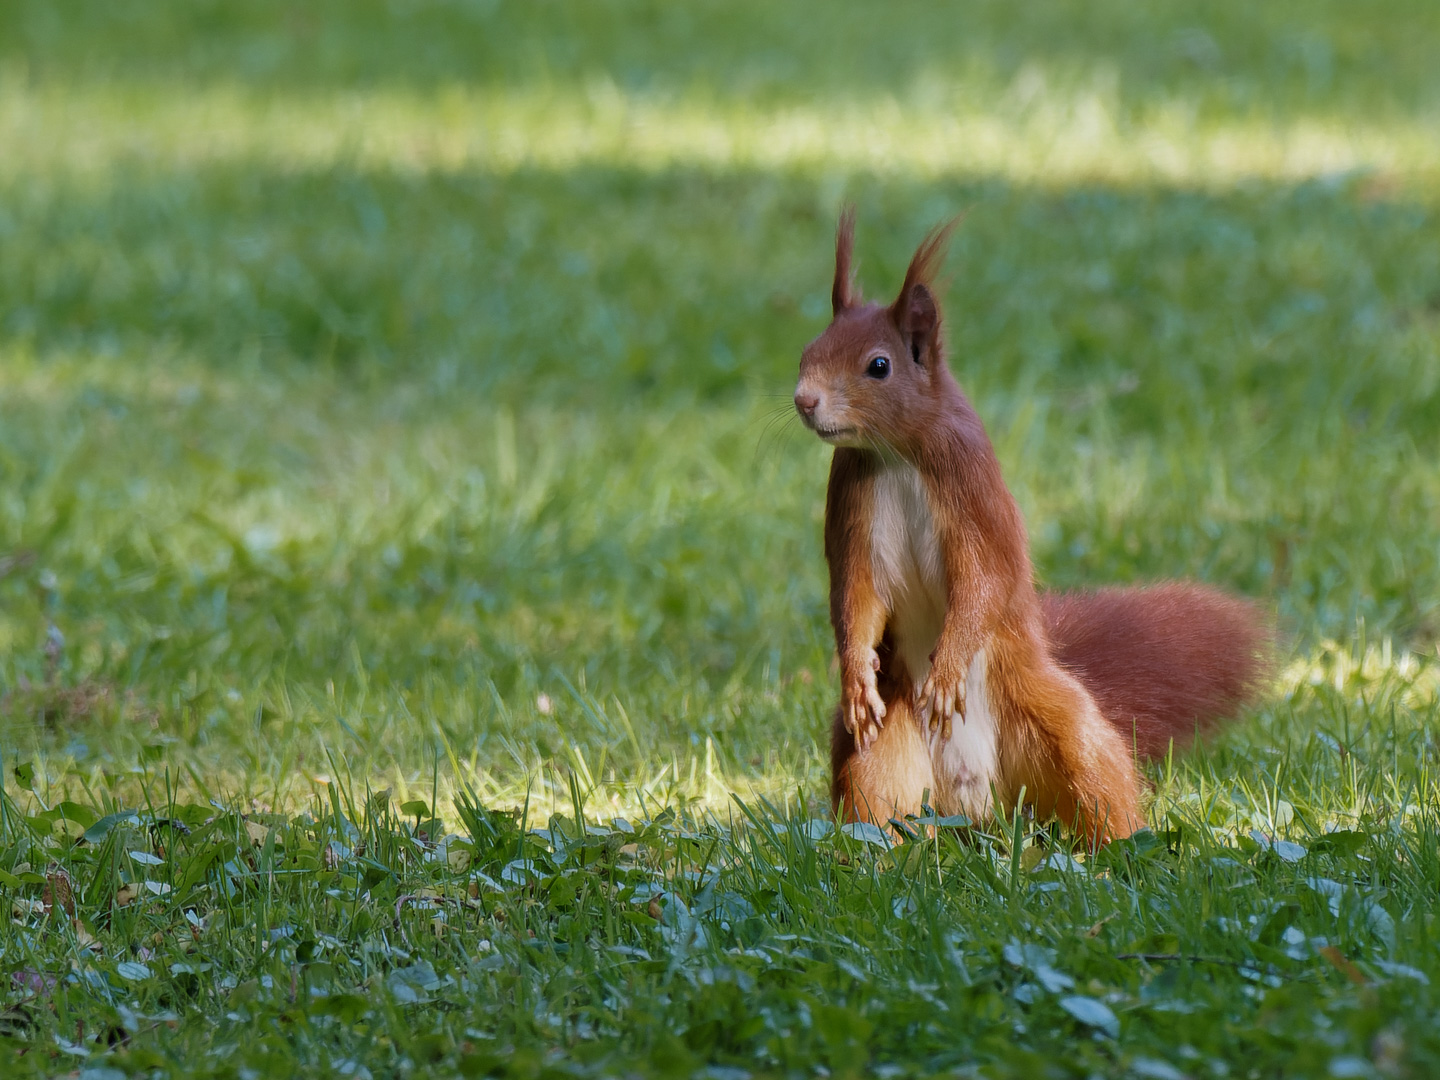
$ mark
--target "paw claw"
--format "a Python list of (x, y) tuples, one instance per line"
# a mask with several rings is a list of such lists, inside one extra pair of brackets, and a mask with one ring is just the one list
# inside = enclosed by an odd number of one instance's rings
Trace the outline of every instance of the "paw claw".
[[(954, 678), (945, 673), (950, 668), (944, 664), (933, 667), (923, 686), (918, 692), (916, 702), (917, 711), (932, 732), (939, 731), (942, 737), (948, 739), (952, 733), (954, 719), (958, 716), (963, 725), (965, 704), (965, 684), (963, 675)], [(954, 668), (963, 672), (966, 668), (962, 665)]]
[(847, 731), (854, 737), (857, 750), (867, 752), (877, 739), (887, 712), (886, 705), (878, 690), (876, 674), (882, 665), (878, 656), (872, 648), (867, 654), (853, 657), (848, 665), (842, 688), (842, 715)]

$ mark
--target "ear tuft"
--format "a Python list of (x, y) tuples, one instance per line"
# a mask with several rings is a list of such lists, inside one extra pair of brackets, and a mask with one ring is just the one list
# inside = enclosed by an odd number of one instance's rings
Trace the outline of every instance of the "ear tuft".
[(837, 229), (835, 259), (835, 272), (832, 287), (832, 311), (836, 317), (861, 301), (859, 289), (854, 287), (851, 280), (855, 214), (855, 209), (852, 203), (843, 207)]
[(893, 321), (906, 340), (916, 362), (923, 362), (921, 353), (928, 354), (937, 341), (940, 322), (940, 310), (932, 285), (943, 259), (946, 245), (951, 234), (959, 222), (958, 218), (930, 231), (921, 243), (910, 263), (899, 295), (890, 309)]

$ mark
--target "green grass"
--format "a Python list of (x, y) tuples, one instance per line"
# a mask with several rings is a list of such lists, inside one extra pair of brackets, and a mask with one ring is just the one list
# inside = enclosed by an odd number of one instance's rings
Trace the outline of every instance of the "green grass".
[[(887, 6), (541, 4), (52, 4), (19, 0), (0, 12), (0, 895), (0, 1070), (8, 1076), (572, 1075), (1429, 1076), (1440, 1066), (1440, 790), (1440, 81), (1434, 5), (1045, 3)], [(825, 323), (834, 215), (845, 198), (859, 204), (861, 279), (873, 295), (892, 290), (924, 229), (961, 210), (946, 299), (952, 364), (990, 428), (1047, 585), (1196, 577), (1262, 598), (1279, 613), (1286, 665), (1268, 699), (1212, 746), (1153, 768), (1152, 833), (1073, 863), (1063, 834), (1021, 819), (891, 850), (825, 825), (826, 727), (835, 694), (819, 532), (827, 451), (786, 419), (798, 351)]]

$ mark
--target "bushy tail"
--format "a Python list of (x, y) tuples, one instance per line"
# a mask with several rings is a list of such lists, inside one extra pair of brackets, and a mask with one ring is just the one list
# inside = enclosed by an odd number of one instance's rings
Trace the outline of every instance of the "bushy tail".
[(1178, 750), (1252, 700), (1260, 690), (1271, 666), (1273, 638), (1268, 622), (1251, 603), (1201, 586), (1175, 583), (1143, 588), (1119, 588), (1043, 596), (1043, 605), (1054, 657), (1087, 687), (1105, 717), (1134, 745), (1140, 757), (1163, 757), (1173, 739)]

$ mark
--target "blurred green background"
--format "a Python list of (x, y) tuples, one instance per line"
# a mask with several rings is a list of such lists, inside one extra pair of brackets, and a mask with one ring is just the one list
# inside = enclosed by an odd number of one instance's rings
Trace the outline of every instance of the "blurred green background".
[(37, 753), (57, 782), (124, 786), (132, 770), (174, 767), (202, 789), (291, 802), (342, 766), (403, 788), (428, 779), (447, 740), (489, 798), (517, 801), (557, 763), (603, 787), (618, 806), (640, 796), (722, 802), (728, 789), (820, 792), (833, 679), (819, 533), (827, 452), (787, 418), (798, 351), (826, 322), (833, 221), (843, 200), (857, 203), (862, 283), (887, 295), (925, 228), (964, 211), (948, 265), (947, 324), (953, 367), (985, 419), (1030, 525), (1038, 574), (1053, 587), (1192, 576), (1260, 597), (1279, 613), (1294, 685), (1328, 646), (1357, 633), (1424, 654), (1440, 639), (1440, 219), (1440, 9), (1429, 3), (744, 4), (494, 3), (11, 3), (0, 10), (0, 726), (7, 755)]

